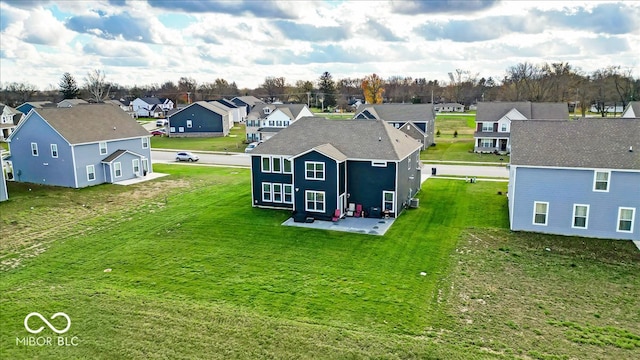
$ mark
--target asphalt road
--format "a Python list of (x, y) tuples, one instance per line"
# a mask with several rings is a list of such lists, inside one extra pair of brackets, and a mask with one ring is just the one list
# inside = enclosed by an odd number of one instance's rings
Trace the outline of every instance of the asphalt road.
[[(508, 170), (503, 166), (484, 166), (462, 165), (426, 164), (423, 167), (423, 171), (431, 174), (432, 168), (436, 168), (437, 175), (462, 177), (468, 176), (471, 177), (485, 177), (508, 178)], [(194, 152), (201, 158), (196, 164), (202, 164), (232, 166), (237, 166), (250, 167), (250, 158), (248, 154), (242, 153), (230, 153), (227, 155), (223, 154)], [(152, 150), (152, 163), (176, 163), (175, 157), (176, 151), (170, 150)]]

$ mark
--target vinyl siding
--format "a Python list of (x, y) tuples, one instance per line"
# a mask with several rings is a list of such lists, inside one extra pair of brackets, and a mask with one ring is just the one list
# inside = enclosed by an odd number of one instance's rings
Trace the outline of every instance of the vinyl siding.
[[(262, 207), (272, 207), (286, 209), (293, 209), (293, 204), (280, 203), (276, 203), (272, 201), (263, 201), (262, 196), (262, 182), (286, 184), (293, 184), (292, 178), (292, 174), (276, 173), (262, 173), (261, 162), (262, 156), (254, 155), (251, 159), (252, 192), (253, 196), (253, 206)], [(296, 195), (294, 192), (294, 198)]]
[[(594, 171), (578, 169), (556, 169), (513, 167), (510, 172), (514, 186), (510, 186), (509, 203), (512, 230), (521, 230), (563, 235), (571, 235), (601, 238), (640, 240), (640, 172), (623, 172), (612, 170), (608, 192), (593, 192)], [(617, 232), (618, 207), (635, 208), (634, 233)], [(588, 229), (572, 228), (574, 204), (589, 204)], [(533, 205), (535, 201), (549, 202), (547, 226), (533, 225)]]
[[(223, 116), (201, 106), (197, 103), (170, 116), (169, 128), (175, 128), (175, 132), (168, 134), (172, 137), (193, 136), (226, 136), (229, 132), (228, 115)], [(192, 128), (187, 128), (187, 120), (192, 120)], [(182, 134), (177, 130), (181, 127), (185, 128)]]
[[(296, 158), (295, 157), (294, 166), (295, 187), (297, 190), (294, 194), (296, 210), (305, 211), (305, 191), (309, 190), (325, 192), (325, 211), (322, 213), (315, 212), (311, 213), (313, 217), (324, 220), (331, 219), (334, 212), (338, 207), (337, 197), (339, 188), (336, 182), (338, 178), (338, 165), (335, 160), (330, 158), (315, 151), (313, 151)], [(305, 162), (309, 161), (325, 163), (325, 173), (324, 180), (309, 180), (305, 179)]]
[[(396, 162), (387, 162), (387, 167), (373, 167), (370, 161), (347, 161), (347, 191), (350, 195), (348, 201), (350, 203), (362, 204), (365, 211), (369, 213), (371, 207), (376, 207), (381, 208), (382, 202), (383, 191), (396, 191), (395, 175), (396, 173)], [(396, 199), (398, 198), (396, 193)]]

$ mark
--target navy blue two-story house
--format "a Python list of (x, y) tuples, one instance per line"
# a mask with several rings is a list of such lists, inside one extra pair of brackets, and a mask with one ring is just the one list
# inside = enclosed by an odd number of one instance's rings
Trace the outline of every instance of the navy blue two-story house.
[(229, 116), (228, 112), (216, 106), (205, 101), (199, 101), (168, 115), (169, 125), (169, 137), (211, 137), (228, 136), (230, 131), (229, 122)]
[[(292, 210), (296, 213), (322, 220), (332, 219), (338, 209), (341, 216), (348, 210), (359, 209), (367, 216), (378, 217), (383, 215), (396, 216), (405, 208), (420, 189), (421, 175), (420, 151), (422, 144), (394, 127), (381, 120), (364, 121), (356, 120), (335, 121), (317, 117), (305, 117), (293, 123), (253, 150), (251, 154), (252, 184), (252, 206), (257, 207)], [(362, 215), (359, 210), (356, 215)]]

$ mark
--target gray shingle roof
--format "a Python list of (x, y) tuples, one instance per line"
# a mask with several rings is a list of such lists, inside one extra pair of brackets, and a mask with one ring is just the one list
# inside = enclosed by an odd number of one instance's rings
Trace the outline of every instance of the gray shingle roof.
[[(511, 164), (516, 165), (550, 166), (565, 167), (619, 169), (633, 169), (640, 170), (640, 118), (626, 119), (617, 118), (613, 119), (584, 119), (576, 121), (513, 121), (511, 127)], [(628, 151), (632, 145), (633, 152)]]
[(528, 119), (553, 120), (569, 120), (568, 105), (565, 103), (556, 103), (544, 102), (540, 103), (526, 102), (481, 102), (477, 104), (476, 122), (489, 121), (497, 121), (513, 109), (515, 109)]
[(433, 104), (363, 104), (358, 107), (355, 114), (356, 117), (360, 112), (367, 110), (378, 119), (389, 121), (416, 121), (421, 122), (434, 120), (434, 111)]
[(323, 149), (329, 149), (324, 145), (329, 144), (342, 154), (351, 159), (394, 160), (401, 160), (423, 146), (419, 142), (383, 121), (376, 120), (372, 121), (352, 120), (330, 120), (320, 117), (304, 117), (281, 130), (271, 138), (252, 151), (252, 154), (266, 154), (294, 156), (319, 146)]
[(204, 101), (198, 101), (189, 105), (174, 112), (170, 112), (168, 116), (170, 117), (175, 115), (176, 113), (181, 112), (193, 106), (200, 106), (219, 115), (224, 116), (228, 115), (228, 111), (221, 108), (219, 103), (217, 105)]
[(34, 108), (33, 110), (43, 118), (68, 141), (72, 144), (85, 143), (128, 138), (150, 136), (149, 133), (124, 111), (117, 106), (109, 104), (91, 104), (65, 108)]
[(268, 108), (272, 110), (272, 113), (276, 109), (280, 110), (288, 116), (291, 120), (295, 120), (301, 112), (306, 106), (305, 104), (257, 104), (250, 113), (251, 117), (257, 119), (266, 118), (269, 114), (264, 114), (264, 109)]

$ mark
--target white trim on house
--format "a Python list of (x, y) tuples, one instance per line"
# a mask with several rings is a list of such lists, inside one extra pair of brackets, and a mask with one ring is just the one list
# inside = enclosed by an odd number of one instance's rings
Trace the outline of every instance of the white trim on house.
[(51, 153), (51, 157), (54, 158), (58, 158), (58, 149), (57, 144), (50, 144)]
[[(610, 170), (606, 171), (600, 170), (594, 170), (593, 181), (593, 191), (596, 192), (608, 192), (611, 187), (611, 172)], [(598, 189), (597, 186), (598, 183), (602, 183), (605, 182), (606, 184), (606, 189)], [(598, 179), (598, 174), (606, 174), (606, 180)]]
[(381, 209), (383, 214), (386, 210), (385, 204), (389, 202), (389, 201), (386, 200), (386, 195), (390, 193), (392, 197), (391, 202), (391, 209), (388, 210), (395, 215), (395, 210), (396, 192), (394, 191), (389, 191), (383, 190), (382, 203)]
[(36, 142), (31, 142), (31, 154), (33, 157), (37, 157), (39, 156), (38, 145)]
[[(96, 167), (92, 164), (86, 166), (87, 180), (89, 182), (95, 181), (96, 179), (95, 168)], [(90, 178), (90, 174), (93, 174), (93, 179)], [(91, 172), (90, 170), (91, 168)]]
[(387, 161), (377, 161), (373, 160), (372, 162), (371, 160), (371, 166), (374, 167), (387, 167)]
[[(616, 225), (616, 232), (629, 233), (633, 233), (634, 231), (635, 216), (636, 208), (626, 207), (618, 207), (618, 213)], [(622, 221), (630, 221), (630, 230), (621, 230), (620, 227), (620, 222)], [(623, 210), (631, 210), (631, 215), (630, 219), (622, 219), (621, 215)]]
[(114, 174), (114, 178), (117, 178), (122, 177), (122, 166), (121, 162), (115, 162), (113, 168)]
[[(571, 228), (576, 229), (588, 229), (589, 217), (590, 205), (588, 204), (573, 204), (573, 209), (571, 221)], [(584, 216), (585, 220), (585, 222), (584, 226), (577, 226), (576, 223), (576, 218), (577, 214), (576, 209), (579, 207), (586, 207), (586, 212)]]
[[(136, 158), (137, 159), (132, 159), (132, 170), (135, 175), (139, 176), (140, 174), (140, 159)], [(137, 172), (136, 170), (137, 167)]]
[(142, 148), (145, 149), (149, 148), (149, 137), (148, 137), (144, 136), (146, 137), (141, 137), (142, 144)]
[[(325, 191), (305, 190), (305, 199), (304, 197), (305, 205), (305, 211), (309, 212), (326, 213), (326, 200)], [(310, 201), (314, 202), (314, 207), (312, 210), (308, 206)], [(308, 200), (308, 195), (313, 194), (314, 196), (312, 200)], [(318, 204), (322, 204), (322, 209), (318, 211)], [(322, 195), (322, 200), (318, 200), (318, 195)]]
[[(533, 212), (532, 223), (533, 225), (546, 226), (548, 225), (549, 209), (549, 202), (538, 201), (534, 201), (533, 208)], [(538, 204), (543, 205), (545, 205), (545, 212), (543, 213), (537, 213), (537, 206)], [(544, 214), (544, 223), (540, 223), (536, 221), (536, 215), (541, 215)]]
[(640, 169), (606, 169), (602, 168), (584, 167), (572, 167), (550, 166), (526, 165), (510, 164), (511, 167), (535, 168), (549, 169), (572, 170), (598, 171), (619, 172), (625, 172), (640, 173)]
[[(272, 198), (272, 183), (268, 182), (262, 182), (261, 185), (262, 201), (265, 202), (273, 202), (271, 196)], [(268, 187), (268, 189), (266, 188), (265, 187), (266, 184)], [(267, 194), (269, 198), (266, 198)]]
[[(309, 180), (324, 181), (325, 179), (325, 170), (326, 172), (325, 164), (324, 162), (310, 161), (305, 161), (304, 165), (305, 173), (305, 180)], [(309, 176), (309, 171), (313, 172), (313, 176)], [(308, 169), (309, 165), (313, 166), (313, 169)], [(321, 170), (318, 170), (318, 165), (321, 165)], [(319, 172), (321, 176), (317, 176)]]
[[(108, 145), (106, 141), (100, 141), (99, 143), (98, 141), (99, 149), (99, 155), (107, 155), (108, 153)], [(104, 149), (104, 153), (103, 151)]]

